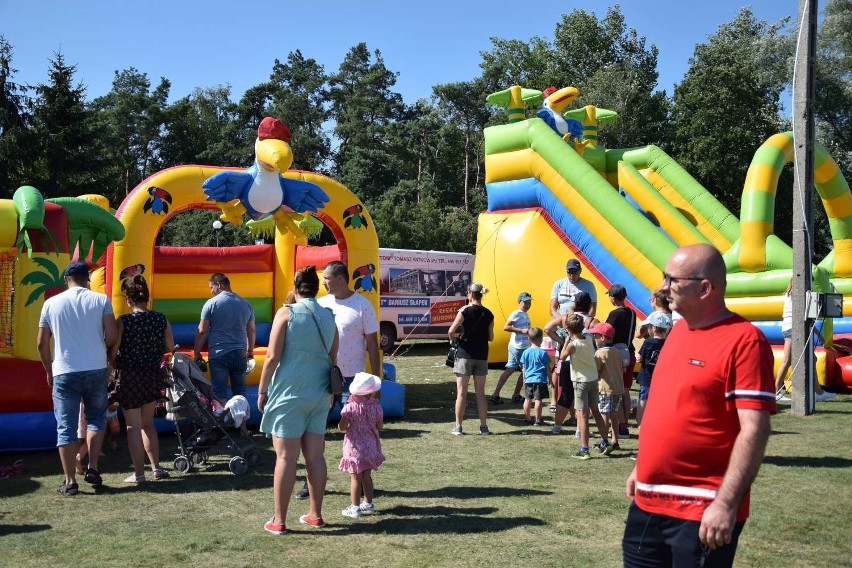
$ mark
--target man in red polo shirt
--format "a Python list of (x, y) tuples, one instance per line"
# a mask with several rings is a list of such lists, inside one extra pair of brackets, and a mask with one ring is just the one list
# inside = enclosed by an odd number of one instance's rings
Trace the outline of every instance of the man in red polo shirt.
[(683, 320), (674, 326), (660, 354), (643, 420), (638, 461), (626, 484), (627, 494), (632, 499), (623, 540), (624, 566), (731, 566), (736, 552), (737, 540), (749, 513), (749, 489), (761, 465), (770, 430), (770, 415), (776, 412), (773, 384), (773, 352), (763, 334), (747, 321), (725, 308), (726, 270), (721, 254), (711, 245), (701, 244), (676, 249), (666, 264), (662, 291), (668, 295), (671, 308), (681, 314)]

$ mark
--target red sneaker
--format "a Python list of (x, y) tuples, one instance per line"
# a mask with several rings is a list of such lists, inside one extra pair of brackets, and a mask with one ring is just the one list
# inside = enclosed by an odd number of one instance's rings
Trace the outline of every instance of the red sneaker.
[(314, 519), (309, 516), (309, 514), (305, 514), (307, 515), (302, 515), (299, 519), (300, 523), (310, 525), (316, 528), (324, 527), (326, 523), (324, 521), (321, 517)]
[(264, 528), (266, 531), (276, 535), (281, 535), (287, 532), (286, 526), (283, 524), (275, 524), (275, 517), (271, 517), (264, 525)]

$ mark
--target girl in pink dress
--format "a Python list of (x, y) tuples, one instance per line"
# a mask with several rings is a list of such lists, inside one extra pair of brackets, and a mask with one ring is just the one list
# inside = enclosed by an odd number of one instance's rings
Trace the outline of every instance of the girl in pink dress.
[[(377, 469), (385, 460), (381, 447), (378, 431), (383, 428), (383, 411), (377, 397), (381, 388), (382, 379), (377, 376), (362, 372), (356, 374), (350, 386), (350, 395), (340, 414), (339, 430), (345, 433), (343, 445), (343, 455), (338, 468), (351, 475), (350, 489), (351, 505), (342, 511), (342, 515), (356, 519), (363, 514), (374, 514), (372, 470)], [(363, 492), (364, 502), (360, 502)]]

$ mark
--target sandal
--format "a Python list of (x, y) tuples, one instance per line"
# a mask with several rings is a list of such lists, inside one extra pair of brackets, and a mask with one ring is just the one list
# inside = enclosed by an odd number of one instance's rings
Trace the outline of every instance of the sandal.
[(98, 471), (92, 468), (88, 468), (85, 473), (84, 479), (88, 483), (95, 486), (99, 486), (103, 484), (102, 478)]
[(140, 484), (145, 482), (146, 478), (144, 474), (139, 475), (131, 475), (123, 480), (124, 483), (133, 484)]
[(168, 472), (162, 468), (155, 468), (157, 469), (153, 469), (154, 476), (156, 480), (159, 480), (168, 479), (170, 476)]
[(72, 496), (77, 495), (79, 491), (77, 483), (66, 484), (64, 483), (56, 490), (60, 495), (67, 496)]
[(76, 474), (79, 475), (85, 475), (86, 471), (82, 464), (81, 460), (79, 455), (77, 455), (75, 459), (75, 466)]

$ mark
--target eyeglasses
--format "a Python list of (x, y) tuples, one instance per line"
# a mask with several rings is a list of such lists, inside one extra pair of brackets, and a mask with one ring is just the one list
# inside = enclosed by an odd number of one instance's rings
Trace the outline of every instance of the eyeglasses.
[(578, 269), (568, 269), (567, 272), (569, 274), (576, 274), (580, 272), (580, 270)]
[(675, 277), (666, 273), (663, 273), (664, 282), (667, 287), (669, 287), (674, 283), (678, 283), (681, 281), (700, 281), (706, 279), (703, 277)]

